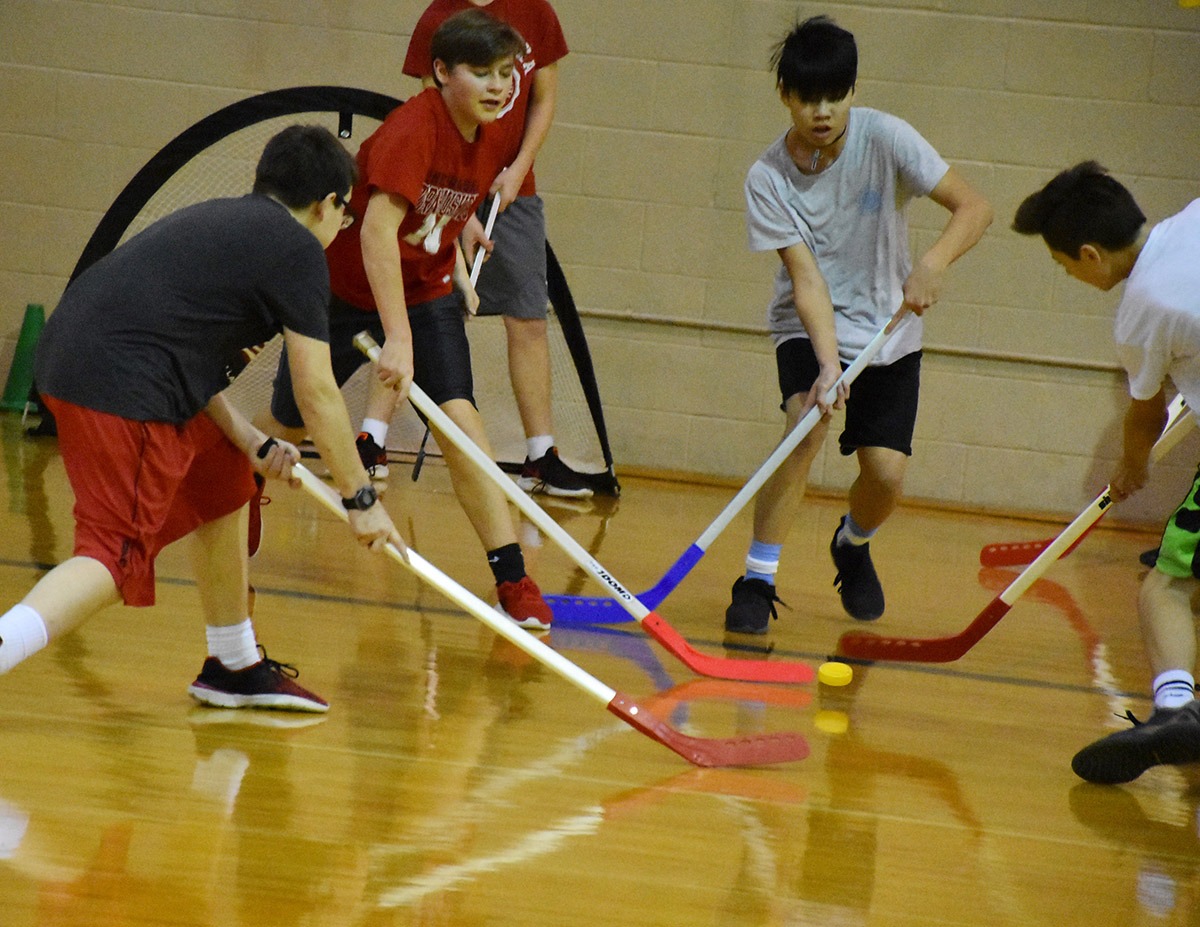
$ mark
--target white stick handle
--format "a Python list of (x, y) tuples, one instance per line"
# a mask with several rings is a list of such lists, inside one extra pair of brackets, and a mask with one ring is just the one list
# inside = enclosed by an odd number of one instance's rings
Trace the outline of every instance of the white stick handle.
[[(615, 599), (640, 623), (651, 611), (603, 568), (582, 546), (527, 495), (474, 442), (416, 383), (410, 387), (409, 399), (435, 429), (443, 434), (493, 480), (509, 500), (562, 549), (578, 565), (604, 586)], [(380, 348), (365, 330), (354, 338), (354, 345), (374, 362), (378, 361)]]
[[(386, 553), (502, 637), (606, 705), (613, 700), (617, 693), (502, 615), (421, 556), (409, 546), (404, 552), (389, 542)], [(343, 521), (348, 521), (349, 516), (336, 492), (301, 464), (294, 464), (291, 472), (309, 493)]]
[[(499, 209), (500, 201), (500, 195), (498, 191), (493, 198), (485, 227), (485, 237), (490, 240)], [(486, 254), (485, 250), (481, 245), (476, 251), (470, 273), (470, 280), (472, 287), (476, 285)]]

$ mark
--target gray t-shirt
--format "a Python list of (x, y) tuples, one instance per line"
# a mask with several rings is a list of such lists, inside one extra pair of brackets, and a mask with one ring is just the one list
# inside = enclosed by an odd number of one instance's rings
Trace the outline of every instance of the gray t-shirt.
[(267, 341), (284, 328), (328, 342), (329, 275), (321, 243), (280, 204), (265, 196), (251, 194), (238, 198), (212, 200), (190, 206), (159, 220), (91, 266), (70, 285), (43, 330), (37, 350), (34, 379), (43, 393), (87, 408), (138, 421), (187, 422), (230, 382), (226, 367), (243, 349)]
[[(774, 142), (751, 167), (745, 185), (749, 247), (754, 251), (774, 250), (802, 243), (812, 251), (830, 292), (834, 307), (840, 358), (850, 363), (901, 305), (903, 284), (912, 269), (905, 208), (912, 198), (928, 195), (947, 173), (948, 165), (919, 133), (900, 118), (872, 109), (854, 106), (850, 112), (844, 147), (836, 162), (820, 174), (806, 175), (799, 170), (786, 149), (786, 133)], [(774, 344), (806, 335), (795, 308), (791, 280), (781, 263), (775, 278), (773, 298), (768, 308), (768, 322)], [(912, 318), (896, 332), (873, 362), (886, 365), (920, 348), (923, 327), (919, 318)]]

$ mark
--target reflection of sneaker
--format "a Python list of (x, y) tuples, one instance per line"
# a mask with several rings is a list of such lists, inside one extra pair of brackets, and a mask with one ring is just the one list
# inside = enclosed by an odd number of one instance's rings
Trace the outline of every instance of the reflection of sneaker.
[(725, 630), (732, 633), (767, 634), (770, 619), (778, 617), (775, 603), (785, 604), (776, 596), (775, 586), (763, 580), (738, 577), (732, 588), (732, 599), (725, 616)]
[(1148, 721), (1140, 723), (1130, 712), (1126, 715), (1135, 727), (1108, 735), (1079, 751), (1072, 760), (1072, 770), (1086, 781), (1105, 784), (1116, 784), (1132, 781), (1153, 766), (1200, 762), (1200, 701), (1195, 699), (1178, 709), (1156, 708)]
[(293, 681), (298, 675), (296, 668), (267, 658), (265, 650), (260, 644), (259, 649), (263, 658), (256, 664), (241, 670), (230, 671), (217, 658), (207, 657), (198, 678), (188, 687), (188, 692), (201, 703), (223, 708), (261, 708), (313, 712), (326, 712), (329, 706), (326, 701)]
[(844, 515), (830, 545), (830, 553), (837, 571), (834, 582), (838, 590), (845, 611), (856, 620), (867, 621), (878, 619), (884, 612), (884, 595), (869, 553), (869, 543), (858, 545), (838, 545), (837, 535), (845, 521)]
[(592, 496), (593, 492), (581, 475), (573, 470), (559, 458), (557, 448), (551, 447), (542, 457), (535, 461), (527, 457), (517, 483), (522, 490), (532, 493), (543, 493), (554, 496), (583, 498)]
[(549, 630), (552, 624), (553, 617), (551, 609), (545, 601), (536, 583), (527, 575), (519, 581), (500, 583), (497, 587), (499, 602), (498, 609), (522, 628), (533, 630)]
[(239, 728), (262, 728), (274, 730), (292, 730), (304, 728), (324, 723), (327, 719), (325, 714), (269, 712), (247, 712), (236, 709), (222, 709), (211, 707), (196, 707), (188, 715), (188, 722), (196, 727)]
[(256, 490), (249, 503), (248, 553), (251, 558), (255, 556), (261, 544), (262, 528), (262, 515), (261, 508), (271, 502), (270, 498), (263, 495), (265, 484), (265, 478), (255, 472), (254, 477)]
[(363, 432), (356, 437), (356, 446), (363, 466), (373, 481), (385, 482), (389, 477), (388, 459), (386, 449), (377, 444), (369, 433)]

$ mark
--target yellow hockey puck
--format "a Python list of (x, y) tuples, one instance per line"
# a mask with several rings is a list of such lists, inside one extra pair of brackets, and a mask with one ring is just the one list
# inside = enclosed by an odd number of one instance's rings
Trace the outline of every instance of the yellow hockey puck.
[(815, 727), (823, 733), (831, 735), (839, 735), (847, 733), (849, 726), (849, 719), (845, 712), (834, 710), (821, 710), (815, 715), (814, 722)]
[(823, 663), (818, 670), (818, 681), (823, 685), (838, 687), (847, 685), (853, 680), (853, 672), (850, 666), (844, 663), (830, 661)]

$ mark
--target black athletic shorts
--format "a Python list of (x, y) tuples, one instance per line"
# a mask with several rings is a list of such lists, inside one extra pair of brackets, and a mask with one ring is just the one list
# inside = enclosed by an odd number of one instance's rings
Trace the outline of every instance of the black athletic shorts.
[[(414, 380), (438, 406), (452, 399), (466, 399), (474, 405), (470, 350), (465, 328), (465, 309), (462, 295), (455, 291), (445, 296), (409, 307), (408, 314), (413, 341)], [(379, 313), (362, 310), (334, 296), (330, 305), (330, 342), (332, 366), (336, 382), (340, 387), (368, 360), (353, 344), (353, 337), (365, 330), (380, 344), (385, 338)], [(281, 356), (274, 383), (271, 410), (277, 421), (288, 427), (303, 427), (303, 422), (294, 396), (285, 346)]]
[[(838, 439), (842, 455), (852, 455), (859, 447), (886, 447), (911, 456), (918, 403), (922, 352), (917, 350), (888, 365), (867, 366), (852, 384), (845, 414), (845, 427)], [(784, 404), (793, 394), (808, 394), (819, 372), (819, 366), (809, 338), (790, 338), (776, 347), (776, 355), (780, 388)]]

